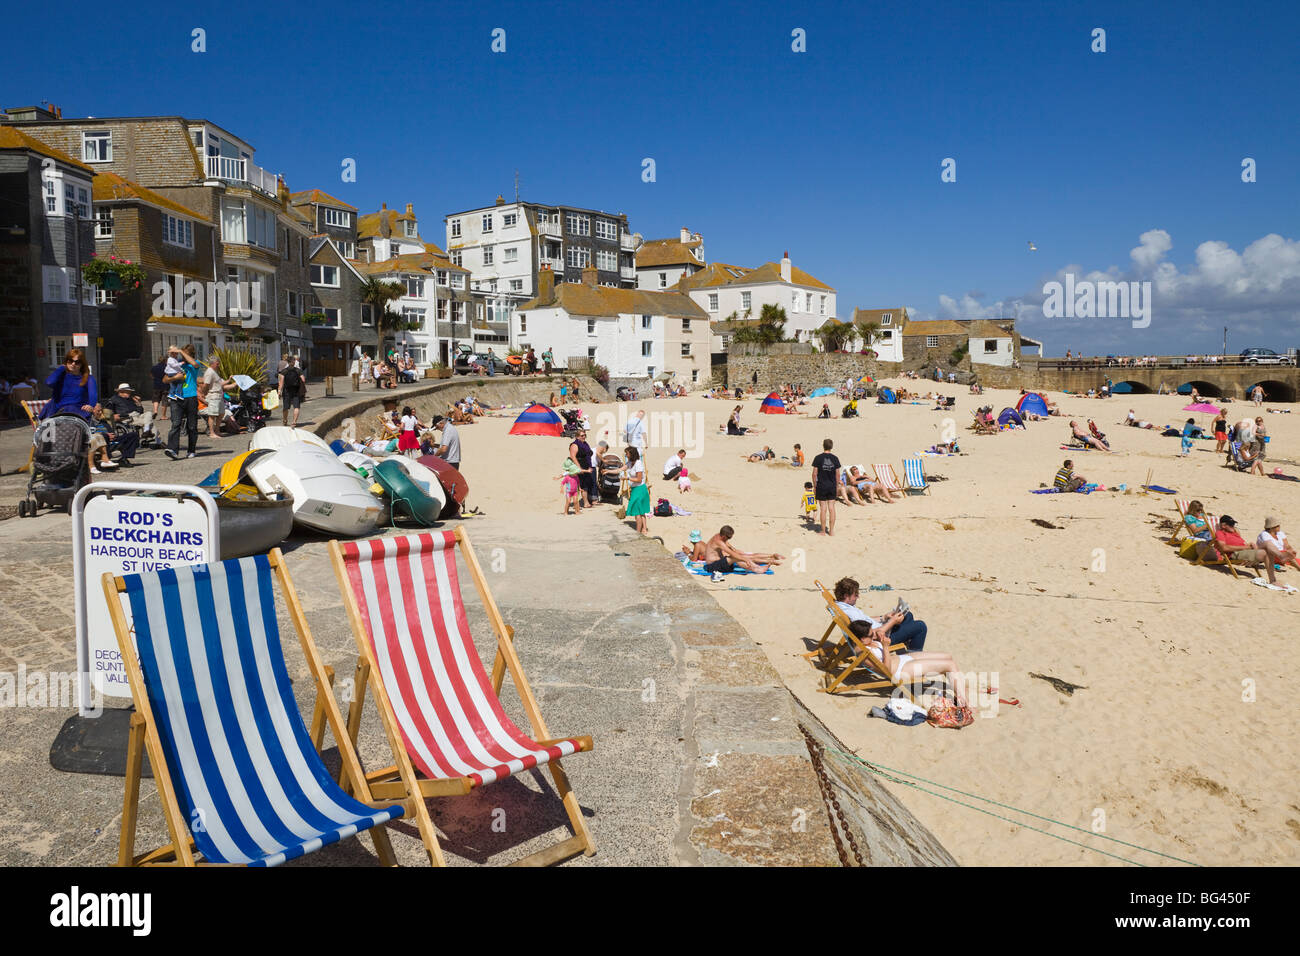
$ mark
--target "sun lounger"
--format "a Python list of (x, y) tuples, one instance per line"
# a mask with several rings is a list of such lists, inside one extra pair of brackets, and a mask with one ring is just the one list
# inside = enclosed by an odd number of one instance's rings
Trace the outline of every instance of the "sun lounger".
[[(180, 864), (240, 864), (271, 867), (369, 829), (381, 862), (395, 864), (384, 825), (405, 812), (399, 801), (373, 801), (330, 686), (330, 673), (320, 660), (278, 548), (267, 555), (120, 577), (105, 574), (102, 581), (135, 705), (130, 727), (119, 865)], [(332, 780), (297, 709), (280, 642), (272, 577), (276, 577), (298, 635), (316, 691), (316, 710), (329, 724), (341, 755), (343, 776), (353, 782), (360, 799), (351, 796)], [(138, 857), (134, 850), (142, 760), (146, 748), (172, 843)], [(119, 594), (125, 594), (133, 618), (128, 623)]]
[[(374, 698), (396, 764), (366, 775), (374, 796), (412, 802), (420, 834), (432, 864), (445, 863), (425, 798), (460, 794), (544, 764), (551, 773), (574, 835), (519, 862), (528, 865), (545, 865), (595, 850), (575, 795), (559, 762), (562, 757), (593, 749), (590, 736), (551, 739), (513, 645), (513, 630), (504, 623), (462, 527), (452, 532), (433, 532), (355, 542), (332, 541), (329, 547), (359, 653), (355, 695), (348, 712), (348, 733), (355, 742), (367, 687)], [(458, 548), (475, 584), (496, 637), (496, 654), (490, 680), (470, 635), (458, 579), (456, 557)], [(508, 669), (533, 731), (531, 739), (506, 714), (498, 694)]]
[(924, 474), (923, 460), (919, 458), (903, 460), (905, 487), (906, 492), (924, 494), (929, 493), (930, 489)]
[[(834, 693), (843, 689), (845, 680), (857, 672), (865, 673), (871, 680), (853, 685), (854, 689), (898, 688), (915, 703), (915, 699), (909, 686), (895, 681), (883, 670), (883, 665), (868, 648), (866, 643), (852, 632), (849, 619), (838, 606), (833, 594), (817, 579), (815, 584), (819, 589), (833, 620), (814, 649), (801, 655), (824, 673), (819, 692)], [(900, 643), (890, 647), (891, 652), (906, 653), (906, 647)], [(838, 640), (831, 639), (838, 629)]]

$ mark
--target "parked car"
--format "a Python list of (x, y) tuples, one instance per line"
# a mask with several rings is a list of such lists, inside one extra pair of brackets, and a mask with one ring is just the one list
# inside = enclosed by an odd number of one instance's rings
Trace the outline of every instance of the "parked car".
[(482, 367), (485, 373), (488, 361), (486, 354), (482, 354), (466, 352), (458, 352), (455, 361), (453, 368), (454, 373), (458, 375), (466, 375), (472, 373), (474, 364)]
[(1261, 364), (1280, 365), (1285, 360), (1272, 349), (1256, 347), (1243, 350), (1240, 354), (1241, 360), (1246, 364), (1257, 365)]

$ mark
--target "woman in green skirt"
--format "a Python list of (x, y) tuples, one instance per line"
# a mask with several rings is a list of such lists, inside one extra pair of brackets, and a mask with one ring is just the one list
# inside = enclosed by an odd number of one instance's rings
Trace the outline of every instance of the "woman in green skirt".
[(630, 446), (625, 449), (626, 463), (624, 471), (629, 481), (630, 490), (626, 514), (636, 519), (636, 530), (643, 535), (648, 532), (647, 517), (650, 512), (650, 501), (644, 464), (636, 447)]

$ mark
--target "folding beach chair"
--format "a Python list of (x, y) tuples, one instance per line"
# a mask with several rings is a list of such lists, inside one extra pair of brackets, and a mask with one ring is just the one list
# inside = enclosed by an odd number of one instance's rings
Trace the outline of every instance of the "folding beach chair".
[[(801, 655), (824, 673), (820, 692), (834, 693), (843, 688), (844, 681), (856, 672), (863, 671), (872, 679), (865, 683), (854, 683), (854, 689), (899, 688), (915, 703), (915, 699), (909, 686), (893, 680), (883, 669), (883, 665), (868, 648), (865, 642), (852, 632), (848, 616), (838, 607), (833, 594), (818, 580), (815, 580), (833, 620), (814, 649)], [(906, 653), (906, 645), (896, 644), (889, 647), (892, 652)], [(832, 641), (832, 635), (838, 630), (840, 639)]]
[[(359, 652), (354, 697), (348, 713), (348, 732), (355, 742), (367, 685), (374, 696), (396, 764), (365, 776), (374, 796), (413, 801), (418, 828), (433, 865), (445, 864), (425, 798), (460, 794), (534, 767), (548, 766), (575, 835), (519, 862), (524, 865), (548, 865), (581, 852), (591, 856), (596, 849), (559, 758), (593, 748), (590, 736), (551, 739), (513, 645), (513, 629), (504, 623), (462, 527), (452, 532), (433, 532), (355, 542), (332, 541), (329, 547)], [(471, 638), (457, 575), (457, 546), (476, 586), (496, 638), (496, 654), (490, 680)], [(531, 739), (505, 714), (499, 694), (508, 669), (535, 736)]]
[(905, 490), (910, 493), (914, 492), (924, 494), (929, 493), (930, 489), (924, 474), (923, 461), (920, 457), (913, 459), (904, 459), (902, 463), (904, 468)]
[(1176, 499), (1175, 504), (1180, 516), (1180, 522), (1175, 528), (1171, 536), (1167, 541), (1168, 545), (1176, 545), (1179, 537), (1186, 530), (1190, 536), (1191, 531), (1186, 520), (1190, 503), (1190, 499)]
[[(34, 435), (38, 427), (40, 414), (49, 400), (21, 400), (21, 404), (29, 419)], [(30, 448), (26, 464), (19, 471), (24, 472), (30, 471), (34, 455), (35, 444)]]
[(883, 464), (873, 464), (872, 468), (878, 483), (888, 492), (901, 492), (903, 489), (890, 463)]
[[(106, 573), (102, 581), (135, 705), (130, 727), (119, 865), (196, 865), (196, 852), (204, 863), (273, 866), (370, 829), (378, 858), (387, 866), (395, 863), (384, 824), (404, 813), (401, 801), (372, 801), (363, 774), (278, 548), (266, 555), (116, 578)], [(316, 709), (330, 724), (343, 764), (343, 774), (355, 782), (360, 801), (345, 793), (330, 776), (297, 709), (281, 648), (272, 576), (278, 580), (316, 688)], [(140, 856), (134, 854), (141, 767), (146, 747), (172, 843)], [(120, 594), (124, 592), (134, 620), (128, 625)]]
[[(1205, 552), (1199, 553), (1193, 563), (1197, 566), (1226, 566), (1234, 578), (1239, 578), (1233, 562), (1227, 553), (1219, 549), (1216, 543), (1214, 543), (1215, 553), (1219, 555), (1218, 559), (1206, 560)], [(1215, 541), (1219, 524), (1218, 516), (1206, 515), (1212, 543)]]

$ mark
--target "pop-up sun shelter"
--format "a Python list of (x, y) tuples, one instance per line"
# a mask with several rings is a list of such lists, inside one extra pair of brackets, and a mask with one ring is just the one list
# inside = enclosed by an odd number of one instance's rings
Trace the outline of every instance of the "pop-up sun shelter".
[(1019, 398), (1016, 408), (1022, 415), (1030, 413), (1048, 417), (1049, 411), (1045, 397), (1041, 393), (1029, 392)]
[(898, 402), (897, 397), (893, 390), (887, 387), (884, 387), (879, 390), (877, 398), (878, 403), (889, 404), (893, 404)]
[(999, 426), (1009, 426), (1013, 427), (1017, 426), (1024, 428), (1025, 424), (1019, 413), (1013, 408), (1008, 407), (1003, 409), (998, 418), (998, 422)]
[(534, 403), (519, 415), (508, 433), (512, 435), (534, 435), (553, 436), (557, 437), (563, 435), (563, 423), (557, 414), (549, 407), (540, 403)]
[(764, 399), (760, 408), (760, 413), (767, 414), (786, 414), (786, 407), (777, 392), (772, 392)]

